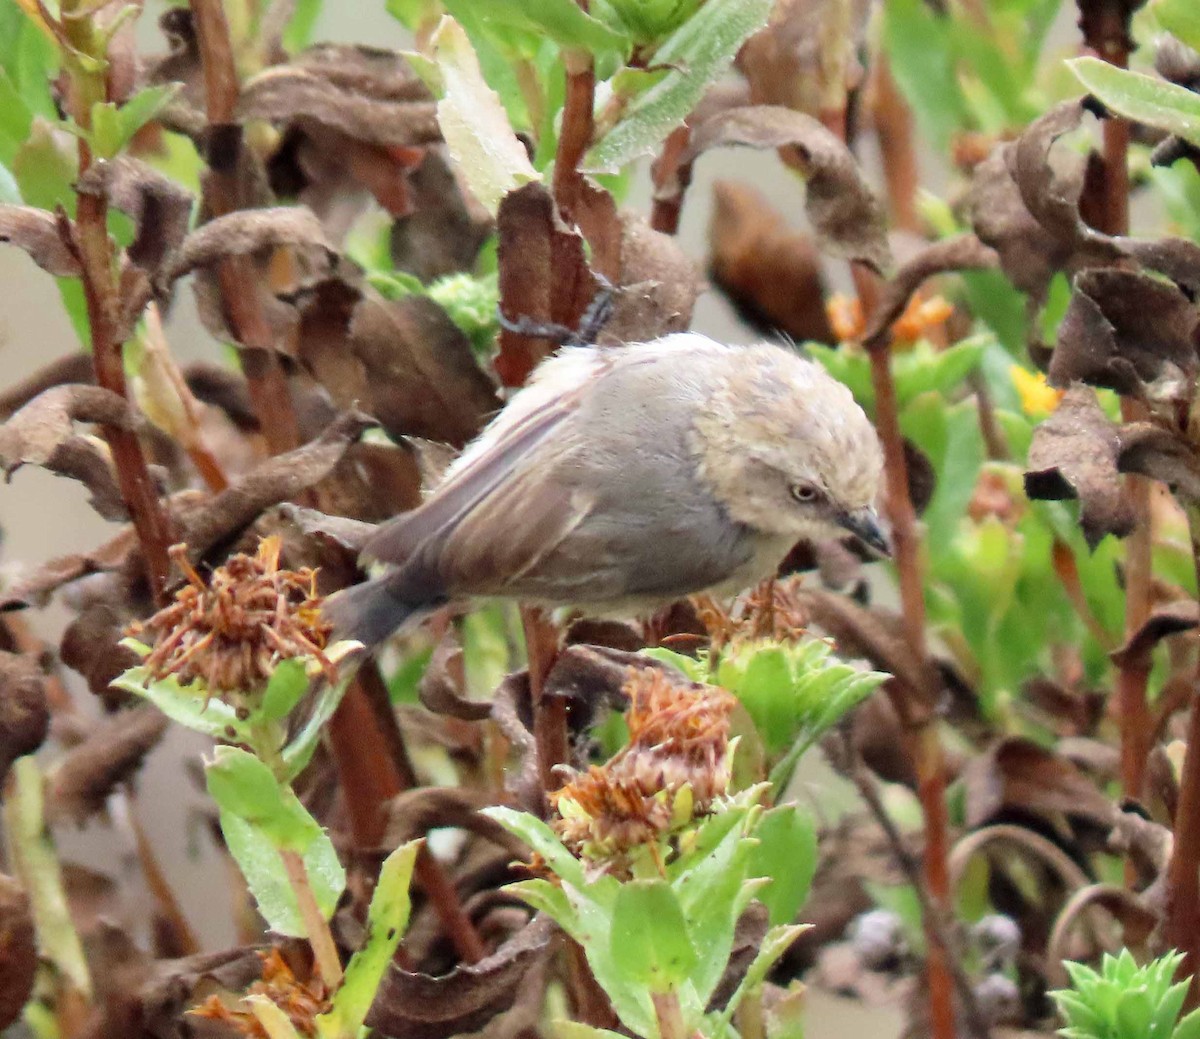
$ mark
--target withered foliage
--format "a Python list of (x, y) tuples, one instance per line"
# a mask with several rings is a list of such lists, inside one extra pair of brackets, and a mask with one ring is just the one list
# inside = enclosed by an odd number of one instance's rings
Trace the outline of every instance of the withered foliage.
[[(277, 948), (262, 953), (262, 975), (246, 989), (245, 996), (265, 998), (282, 1010), (300, 1036), (309, 1037), (317, 1035), (316, 1017), (329, 1009), (328, 995), (320, 978), (300, 980)], [(254, 1039), (269, 1039), (268, 1033), (257, 1016), (249, 1010), (230, 1005), (215, 993), (187, 1012), (193, 1017), (226, 1025), (239, 1035)]]
[(200, 679), (206, 696), (239, 693), (251, 695), (262, 691), (281, 660), (311, 657), (320, 663), (329, 681), (336, 681), (337, 670), (324, 651), (332, 627), (321, 613), (314, 571), (280, 569), (280, 538), (263, 538), (256, 555), (234, 554), (205, 582), (188, 561), (185, 546), (175, 546), (172, 555), (187, 577), (187, 584), (176, 594), (175, 601), (145, 620), (131, 626), (131, 635), (152, 634), (151, 650), (144, 662), (149, 680), (172, 676), (183, 686)]

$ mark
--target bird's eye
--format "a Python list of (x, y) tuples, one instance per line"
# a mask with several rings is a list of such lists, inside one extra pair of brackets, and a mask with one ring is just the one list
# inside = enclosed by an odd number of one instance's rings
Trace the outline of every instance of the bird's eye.
[(798, 502), (803, 503), (810, 503), (816, 500), (819, 493), (816, 487), (811, 484), (805, 483), (798, 483), (792, 485), (790, 489), (791, 496)]

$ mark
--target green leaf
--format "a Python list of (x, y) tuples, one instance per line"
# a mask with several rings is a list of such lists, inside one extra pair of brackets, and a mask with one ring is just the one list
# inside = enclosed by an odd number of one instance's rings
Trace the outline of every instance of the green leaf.
[(617, 63), (629, 52), (630, 42), (626, 36), (586, 13), (574, 0), (460, 0), (451, 0), (445, 6), (457, 18), (462, 7), (470, 7), (482, 26), (515, 28), (551, 39), (561, 47), (582, 49), (607, 59), (596, 71), (602, 80), (612, 73)]
[(768, 908), (770, 925), (792, 923), (807, 898), (817, 863), (817, 831), (811, 815), (792, 803), (769, 810), (762, 817), (752, 833), (759, 843), (750, 852), (748, 874), (755, 877), (768, 877), (772, 882), (760, 890), (756, 897)]
[(394, 850), (383, 863), (368, 912), (366, 938), (347, 966), (343, 982), (334, 997), (331, 1010), (316, 1019), (318, 1035), (335, 1039), (355, 1039), (408, 924), (411, 908), (409, 885), (421, 842), (412, 841)]
[(765, 937), (759, 950), (735, 992), (719, 1015), (717, 1020), (726, 1027), (746, 994), (763, 984), (771, 968), (803, 932), (809, 929), (812, 925), (786, 925), (772, 928)]
[(0, 204), (21, 204), (20, 189), (10, 170), (0, 162)]
[(638, 96), (629, 106), (623, 117), (587, 154), (584, 165), (589, 172), (616, 172), (632, 160), (652, 152), (692, 111), (710, 85), (727, 71), (743, 42), (766, 23), (773, 5), (771, 0), (708, 0), (695, 15), (671, 35), (655, 53), (652, 63), (659, 66), (675, 66), (663, 79)]
[(146, 667), (136, 667), (126, 671), (111, 683), (114, 687), (138, 696), (151, 702), (171, 720), (216, 739), (242, 743), (249, 741), (249, 729), (245, 721), (239, 719), (233, 707), (218, 699), (205, 697), (201, 691), (190, 686), (181, 686), (173, 676), (151, 681)]
[(1155, 0), (1152, 9), (1160, 25), (1165, 29), (1194, 50), (1200, 51), (1200, 6), (1193, 0)]
[(675, 892), (665, 880), (634, 880), (621, 885), (616, 899), (611, 926), (611, 954), (631, 979), (655, 992), (668, 992), (685, 980), (698, 959), (697, 951), (690, 942), (684, 916)]
[(570, 936), (579, 932), (578, 916), (562, 887), (540, 878), (536, 878), (506, 885), (504, 890), (518, 896), (539, 912), (544, 912), (558, 923)]
[(1180, 137), (1191, 144), (1200, 147), (1200, 96), (1185, 88), (1141, 73), (1124, 70), (1093, 57), (1083, 57), (1067, 61), (1068, 65), (1088, 90), (1116, 113), (1129, 119), (1165, 130)]
[(285, 779), (293, 779), (307, 766), (319, 742), (322, 730), (338, 708), (348, 686), (351, 676), (347, 675), (333, 685), (322, 679), (320, 688), (316, 695), (316, 701), (302, 729), (282, 752)]
[(570, 1020), (560, 1018), (553, 1020), (550, 1024), (550, 1031), (553, 1039), (626, 1039), (619, 1033)]
[(51, 211), (61, 204), (71, 216), (75, 210), (75, 194), (73, 186), (78, 170), (74, 140), (40, 117), (34, 117), (28, 136), (16, 152), (11, 165), (11, 169), (21, 190), (22, 197), (27, 204)]
[(769, 753), (774, 754), (784, 749), (791, 741), (796, 721), (793, 709), (791, 667), (786, 649), (780, 646), (764, 646), (756, 651), (749, 661), (734, 692), (750, 715)]
[(164, 84), (144, 88), (119, 107), (111, 102), (98, 102), (93, 105), (91, 116), (91, 128), (85, 136), (93, 152), (97, 157), (106, 159), (114, 157), (123, 150), (136, 133), (162, 111), (181, 89), (181, 84)]
[(683, 655), (662, 647), (651, 647), (641, 651), (641, 654), (654, 660), (671, 665), (677, 669), (690, 679), (697, 682), (705, 682), (709, 680), (709, 673), (706, 661)]
[(1194, 1010), (1184, 1017), (1179, 1023), (1172, 1034), (1172, 1039), (1200, 1039), (1200, 1010)]
[(324, 0), (295, 0), (292, 13), (282, 34), (282, 43), (285, 50), (293, 55), (311, 45), (316, 24), (323, 8)]
[(309, 680), (306, 670), (305, 660), (301, 658), (291, 658), (280, 662), (272, 673), (264, 692), (259, 712), (265, 720), (278, 721), (284, 719), (296, 705), (309, 686)]
[(884, 43), (892, 72), (901, 91), (912, 108), (922, 132), (940, 151), (944, 151), (955, 133), (968, 127), (969, 118), (949, 38), (950, 16), (935, 11), (921, 0), (890, 0), (883, 8)]
[(495, 806), (481, 809), (481, 814), (489, 817), (522, 840), (545, 860), (548, 867), (562, 880), (580, 889), (586, 889), (589, 884), (581, 864), (562, 844), (549, 826), (543, 821), (528, 813), (502, 806)]
[(448, 16), (443, 18), (430, 41), (446, 90), (438, 103), (438, 120), (450, 152), (472, 194), (494, 215), (501, 199), (511, 191), (540, 177), (530, 162), (525, 148), (516, 137), (499, 97), (484, 79), (475, 50), (460, 24)]

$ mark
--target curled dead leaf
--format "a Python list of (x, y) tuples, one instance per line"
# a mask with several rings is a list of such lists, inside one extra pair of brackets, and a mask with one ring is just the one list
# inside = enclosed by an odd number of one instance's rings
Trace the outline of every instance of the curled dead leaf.
[[(40, 746), (46, 737), (49, 725), (49, 710), (46, 698), (45, 676), (35, 660), (25, 655), (0, 651), (0, 784), (17, 758), (33, 752)], [(0, 940), (0, 951), (4, 944)]]
[(709, 226), (709, 267), (713, 280), (747, 322), (768, 331), (779, 330), (798, 342), (813, 341), (830, 344), (838, 340), (828, 320), (825, 304), (825, 286), (818, 252), (809, 235), (788, 228), (783, 216), (760, 190), (740, 181), (720, 180), (713, 185), (713, 211)]
[(442, 1039), (479, 1029), (511, 1008), (517, 998), (523, 980), (548, 953), (553, 927), (547, 919), (539, 917), (528, 924), (489, 956), (475, 964), (463, 965), (440, 977), (406, 971), (393, 964), (386, 974), (366, 1020), (368, 1026), (396, 1039)]
[(23, 887), (13, 878), (0, 872), (0, 1031), (4, 1030), (20, 1018), (22, 1010), (31, 995), (39, 961), (37, 942), (31, 902)]
[(24, 250), (37, 265), (51, 274), (60, 277), (80, 276), (81, 268), (72, 240), (70, 226), (64, 215), (29, 206), (0, 205), (0, 242), (10, 243)]
[(977, 828), (1011, 811), (1054, 819), (1059, 816), (1076, 816), (1095, 823), (1107, 831), (1113, 824), (1118, 811), (1107, 796), (1075, 766), (1061, 756), (1026, 739), (1011, 737), (998, 741), (988, 751), (969, 760), (963, 771), (966, 823), (970, 828)]
[(1121, 244), (1125, 252), (1144, 267), (1162, 274), (1173, 282), (1193, 301), (1200, 293), (1200, 245), (1187, 239), (1168, 236), (1156, 239), (1122, 239)]
[(250, 255), (285, 246), (308, 250), (323, 258), (326, 265), (332, 267), (336, 259), (336, 253), (315, 215), (308, 208), (296, 206), (239, 210), (210, 220), (187, 236), (165, 264), (158, 280), (161, 286), (167, 286), (184, 275), (198, 268), (208, 267), (229, 256)]
[(424, 836), (432, 829), (450, 827), (466, 830), (506, 850), (514, 861), (528, 857), (524, 844), (497, 823), (479, 812), (495, 802), (488, 792), (458, 787), (423, 787), (400, 794), (388, 803), (388, 823), (383, 842), (384, 846), (390, 848)]
[(73, 748), (54, 768), (48, 777), (46, 809), (49, 820), (83, 822), (103, 809), (108, 796), (139, 769), (145, 757), (159, 742), (167, 728), (167, 718), (156, 707), (146, 704), (115, 714), (96, 726), (83, 742)]
[(1093, 548), (1107, 533), (1124, 538), (1134, 526), (1131, 509), (1123, 494), (1117, 467), (1120, 444), (1117, 429), (1103, 413), (1091, 388), (1077, 385), (1071, 388), (1053, 414), (1036, 428), (1028, 455), (1025, 488), (1030, 498), (1052, 500), (1079, 498), (1081, 505), (1081, 525), (1086, 539)]
[(8, 478), (24, 464), (34, 464), (85, 483), (91, 495), (91, 503), (99, 514), (109, 520), (125, 519), (127, 513), (107, 449), (96, 438), (75, 433), (74, 422), (97, 423), (138, 432), (145, 424), (123, 399), (110, 391), (99, 387), (73, 384), (54, 387), (44, 391), (10, 417), (0, 428), (0, 466)]
[(351, 350), (362, 366), (370, 409), (386, 431), (394, 437), (414, 435), (462, 446), (474, 436), (500, 403), (493, 384), (476, 362), (467, 338), (438, 304), (425, 296), (413, 295), (391, 302), (368, 290), (354, 312), (349, 331)]
[[(722, 111), (692, 127), (689, 144), (678, 166), (685, 167), (710, 148), (739, 145), (762, 149), (787, 148), (796, 158), (807, 183), (805, 208), (821, 247), (833, 255), (861, 262), (882, 273), (892, 265), (882, 208), (845, 143), (815, 119), (802, 113), (777, 105), (754, 105)], [(658, 194), (668, 197), (682, 188), (678, 181), (663, 183)]]
[(448, 631), (436, 647), (418, 686), (418, 693), (421, 703), (433, 713), (445, 715), (465, 721), (480, 721), (489, 717), (491, 713), (491, 702), (470, 699), (461, 693), (465, 678), (462, 652), (452, 632)]
[(909, 301), (926, 279), (942, 273), (965, 270), (991, 269), (999, 264), (999, 255), (994, 249), (986, 245), (975, 235), (968, 234), (930, 244), (901, 266), (894, 276), (884, 286), (880, 299), (866, 326), (863, 336), (864, 345), (869, 349), (881, 345), (891, 326), (907, 307)]
[(1187, 501), (1200, 503), (1200, 456), (1190, 442), (1178, 433), (1147, 422), (1136, 422), (1121, 426), (1119, 433), (1120, 448), (1117, 460), (1118, 469), (1122, 472), (1138, 473), (1165, 483), (1172, 493)]
[(1151, 652), (1160, 641), (1170, 636), (1196, 629), (1200, 624), (1200, 608), (1195, 600), (1189, 599), (1175, 602), (1159, 604), (1154, 607), (1146, 620), (1110, 657), (1119, 668), (1130, 668), (1140, 666), (1149, 667)]
[(1048, 370), (1051, 383), (1064, 388), (1076, 380), (1116, 390), (1119, 394), (1164, 399), (1177, 399), (1190, 393), (1191, 384), (1200, 368), (1194, 338), (1200, 322), (1200, 313), (1178, 287), (1141, 272), (1111, 268), (1089, 268), (1075, 276), (1070, 304), (1059, 328), (1058, 341)]

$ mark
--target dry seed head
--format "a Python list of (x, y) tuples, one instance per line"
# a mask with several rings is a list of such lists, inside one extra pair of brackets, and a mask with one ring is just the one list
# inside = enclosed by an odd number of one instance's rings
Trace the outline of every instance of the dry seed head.
[(711, 652), (745, 642), (768, 640), (785, 643), (794, 643), (804, 637), (809, 619), (808, 613), (800, 599), (801, 578), (797, 574), (783, 579), (770, 578), (738, 597), (729, 608), (708, 594), (693, 596), (692, 601), (701, 622), (708, 632)]
[[(316, 1017), (329, 1010), (328, 996), (321, 980), (315, 977), (306, 982), (300, 982), (278, 950), (274, 949), (260, 954), (263, 962), (261, 978), (252, 983), (244, 995), (249, 996), (265, 996), (283, 1011), (299, 1035), (305, 1037), (317, 1036)], [(256, 1015), (249, 1011), (231, 1008), (218, 995), (214, 994), (188, 1012), (192, 1016), (217, 1021), (227, 1026), (237, 1034), (254, 1039), (269, 1039), (268, 1034)]]
[(628, 853), (640, 845), (651, 845), (674, 830), (710, 810), (715, 800), (726, 793), (730, 777), (728, 761), (730, 714), (736, 702), (728, 692), (712, 686), (674, 682), (658, 668), (635, 670), (623, 688), (631, 703), (626, 716), (630, 735), (629, 744), (604, 766), (593, 766), (550, 795), (558, 816), (553, 825), (561, 838), (575, 854), (618, 872), (625, 867)]
[(214, 570), (207, 585), (188, 561), (184, 544), (173, 546), (170, 554), (189, 580), (172, 602), (145, 621), (130, 626), (130, 635), (154, 634), (154, 645), (144, 664), (152, 680), (174, 675), (182, 686), (200, 678), (207, 694), (261, 692), (281, 660), (310, 656), (317, 659), (329, 680), (336, 681), (336, 669), (324, 652), (331, 627), (320, 614), (321, 598), (316, 594), (315, 571), (279, 569), (280, 537), (263, 538), (255, 555), (236, 554)]

